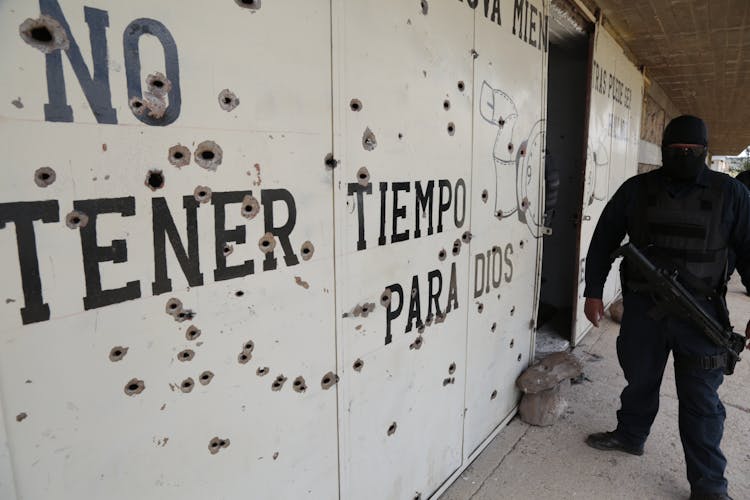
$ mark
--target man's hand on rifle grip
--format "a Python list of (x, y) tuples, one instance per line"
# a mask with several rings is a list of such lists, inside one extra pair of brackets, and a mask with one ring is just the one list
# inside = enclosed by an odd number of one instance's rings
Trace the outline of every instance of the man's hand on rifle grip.
[[(604, 314), (604, 308), (602, 299), (592, 298), (586, 298), (584, 308), (585, 315), (590, 322), (596, 327), (599, 327), (599, 322), (602, 318)], [(747, 327), (750, 329), (750, 322)]]

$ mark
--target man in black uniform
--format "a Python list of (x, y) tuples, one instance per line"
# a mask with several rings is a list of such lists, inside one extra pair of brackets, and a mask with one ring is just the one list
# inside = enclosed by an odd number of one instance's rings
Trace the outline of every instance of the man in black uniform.
[[(736, 253), (736, 267), (743, 278), (750, 278), (750, 201), (745, 187), (727, 175), (711, 171), (705, 165), (707, 150), (707, 128), (702, 120), (692, 116), (681, 116), (671, 121), (664, 131), (662, 146), (663, 168), (630, 178), (621, 186), (606, 206), (599, 220), (588, 252), (586, 264), (585, 315), (596, 327), (603, 314), (602, 291), (612, 263), (611, 254), (621, 243), (625, 235), (658, 266), (678, 270), (680, 280), (704, 308), (723, 323), (728, 322), (723, 301), (727, 276), (727, 254), (730, 249)], [(624, 315), (617, 343), (617, 353), (627, 384), (621, 395), (621, 407), (617, 414), (616, 431), (591, 434), (586, 441), (592, 447), (603, 450), (618, 450), (640, 456), (658, 409), (660, 385), (670, 350), (674, 355), (676, 386), (679, 403), (679, 426), (693, 499), (729, 499), (724, 473), (726, 460), (720, 449), (726, 413), (716, 391), (722, 382), (725, 351), (714, 344), (691, 323), (658, 308), (645, 284), (624, 264), (621, 268), (623, 287)], [(750, 334), (750, 322), (745, 334)]]

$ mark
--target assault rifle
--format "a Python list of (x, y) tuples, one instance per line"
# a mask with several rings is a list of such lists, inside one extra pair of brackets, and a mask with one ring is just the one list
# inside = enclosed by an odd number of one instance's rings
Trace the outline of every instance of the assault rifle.
[(724, 374), (732, 375), (735, 365), (740, 359), (740, 354), (744, 349), (747, 338), (733, 331), (731, 326), (725, 327), (705, 311), (702, 307), (677, 279), (678, 271), (673, 272), (654, 266), (633, 244), (629, 243), (616, 250), (612, 255), (613, 259), (622, 256), (626, 259), (627, 265), (632, 267), (640, 277), (646, 281), (649, 290), (654, 293), (657, 299), (663, 301), (669, 308), (696, 325), (715, 345), (726, 349), (726, 364)]

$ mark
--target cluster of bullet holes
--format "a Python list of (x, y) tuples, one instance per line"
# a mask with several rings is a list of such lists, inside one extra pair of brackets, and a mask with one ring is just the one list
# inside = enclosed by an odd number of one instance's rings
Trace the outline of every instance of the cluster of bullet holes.
[(388, 428), (387, 430), (387, 434), (388, 436), (392, 436), (396, 432), (397, 428), (397, 424), (396, 422), (392, 422)]
[(455, 125), (453, 122), (449, 122), (447, 129), (449, 135), (452, 136), (455, 134)]
[(390, 288), (387, 288), (381, 293), (380, 302), (383, 307), (387, 307), (390, 305), (392, 297), (392, 292)]
[(16, 416), (16, 420), (17, 422), (21, 422), (27, 418), (28, 416), (26, 412), (21, 412)]
[(209, 384), (212, 380), (214, 376), (214, 375), (211, 371), (205, 370), (207, 371), (202, 372), (200, 376), (199, 377), (199, 382), (203, 385), (205, 386)]
[(218, 98), (219, 104), (222, 109), (227, 112), (231, 111), (237, 107), (240, 103), (239, 98), (233, 92), (228, 89), (224, 89), (219, 93)]
[(194, 380), (190, 377), (187, 378), (181, 382), (180, 387), (181, 392), (185, 393), (189, 393), (193, 390), (194, 386)]
[(57, 50), (69, 50), (69, 42), (66, 31), (58, 21), (48, 15), (43, 15), (36, 19), (27, 18), (19, 27), (19, 33), (22, 39), (28, 44), (46, 54), (50, 53)]
[(195, 162), (201, 167), (214, 172), (222, 162), (223, 152), (220, 146), (213, 141), (207, 140), (200, 143), (196, 148), (194, 155)]
[(110, 361), (117, 362), (123, 359), (127, 353), (129, 349), (128, 347), (116, 346), (111, 349), (109, 356)]
[(314, 245), (309, 241), (307, 241), (302, 244), (300, 252), (304, 261), (307, 261), (311, 259), (314, 253)]
[(165, 308), (165, 312), (174, 318), (176, 322), (181, 322), (192, 319), (194, 318), (195, 314), (192, 310), (188, 309), (184, 309), (182, 302), (178, 299), (173, 297), (168, 300)]
[(362, 372), (361, 371), (364, 365), (364, 361), (363, 360), (358, 358), (353, 364), (353, 367), (354, 371), (358, 372)]
[(241, 7), (253, 10), (257, 10), (260, 9), (261, 5), (261, 0), (235, 0), (236, 3)]
[(185, 349), (181, 351), (177, 354), (177, 359), (182, 362), (186, 362), (190, 361), (194, 358), (195, 354), (195, 352), (191, 349)]
[(420, 3), (421, 11), (423, 15), (427, 15), (429, 10), (428, 0), (421, 0)]
[(334, 157), (332, 153), (328, 153), (324, 159), (324, 163), (327, 169), (331, 170), (337, 167), (338, 163), (338, 162)]
[(359, 184), (365, 187), (369, 184), (370, 179), (370, 175), (368, 170), (367, 168), (363, 166), (358, 170), (357, 175), (357, 179)]
[(350, 102), (350, 109), (355, 112), (359, 112), (362, 108), (362, 104), (360, 100), (356, 99), (352, 99)]
[(367, 151), (373, 151), (377, 146), (377, 141), (374, 133), (373, 133), (368, 126), (363, 134), (362, 142), (363, 148)]
[(298, 376), (293, 382), (292, 386), (294, 391), (300, 393), (304, 393), (307, 389), (307, 387), (304, 379), (302, 376)]
[(488, 192), (486, 189), (482, 191), (481, 195), (481, 199), (483, 203), (487, 203), (488, 199)]
[(455, 377), (448, 377), (443, 380), (443, 386), (445, 387), (452, 384), (455, 384)]
[(56, 179), (56, 172), (52, 168), (48, 167), (41, 167), (35, 171), (34, 176), (34, 180), (37, 186), (44, 188), (54, 183)]
[(167, 105), (166, 98), (172, 88), (172, 84), (163, 73), (157, 72), (147, 76), (146, 81), (148, 90), (144, 91), (143, 96), (133, 96), (129, 102), (130, 107), (135, 116), (139, 116), (148, 110), (148, 116), (158, 119), (163, 117), (166, 111)]
[(410, 344), (409, 349), (412, 350), (419, 350), (423, 346), (424, 342), (422, 335), (418, 335), (414, 342)]
[(187, 147), (179, 144), (172, 146), (169, 150), (168, 157), (168, 161), (174, 166), (180, 168), (189, 165), (191, 155), (190, 151)]
[(78, 211), (72, 211), (66, 215), (66, 226), (71, 229), (85, 228), (88, 223), (89, 218), (86, 214)]
[(260, 377), (264, 377), (265, 376), (270, 372), (270, 368), (268, 367), (259, 367), (256, 371), (256, 375)]
[(248, 194), (244, 196), (242, 201), (241, 212), (242, 216), (246, 218), (251, 220), (255, 218), (258, 214), (260, 210), (260, 205), (257, 199), (253, 196)]
[(191, 325), (186, 331), (186, 332), (185, 336), (188, 341), (194, 341), (201, 336), (202, 331), (193, 325)]
[(164, 175), (161, 170), (149, 170), (144, 183), (150, 190), (155, 191), (164, 187), (165, 181)]
[(209, 451), (213, 455), (217, 454), (221, 449), (226, 448), (230, 445), (230, 439), (222, 439), (215, 437), (210, 440), (208, 447)]
[(456, 239), (453, 244), (452, 253), (454, 256), (458, 256), (460, 254), (461, 246), (461, 241), (458, 239)]
[(497, 398), (498, 392), (497, 390), (493, 390), (491, 394), (490, 399), (493, 400)]
[(269, 253), (274, 251), (276, 245), (276, 241), (272, 233), (268, 232), (263, 235), (259, 240), (258, 245), (261, 251), (265, 254)]
[(205, 186), (197, 186), (194, 191), (194, 197), (197, 202), (204, 204), (210, 202), (212, 195), (212, 191), (209, 187)]
[(339, 376), (332, 372), (328, 372), (322, 377), (321, 381), (321, 385), (322, 389), (327, 390), (334, 386), (339, 380)]
[(280, 391), (287, 380), (287, 379), (283, 374), (279, 374), (276, 378), (272, 384), (271, 389), (272, 387), (272, 391), (276, 392)]
[(366, 304), (357, 305), (354, 309), (352, 313), (354, 317), (360, 317), (366, 318), (369, 314), (375, 310), (375, 303), (365, 303)]
[(438, 254), (438, 257), (440, 261), (444, 261), (446, 259), (447, 255), (447, 253), (445, 249), (441, 249)]
[(251, 339), (243, 345), (242, 350), (238, 356), (238, 362), (241, 364), (245, 364), (252, 359), (252, 353), (254, 349), (254, 343)]
[(132, 396), (137, 395), (141, 393), (145, 390), (145, 385), (144, 381), (134, 378), (127, 382), (124, 388), (125, 395)]

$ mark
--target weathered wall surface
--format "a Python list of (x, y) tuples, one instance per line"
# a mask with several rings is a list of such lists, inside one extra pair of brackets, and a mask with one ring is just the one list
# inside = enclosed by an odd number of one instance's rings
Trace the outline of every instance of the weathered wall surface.
[(645, 172), (661, 166), (661, 140), (664, 129), (670, 120), (682, 114), (666, 95), (658, 83), (652, 81), (645, 88), (643, 103), (643, 112), (641, 130), (641, 140), (639, 152), (639, 158), (638, 173)]
[(544, 135), (547, 10), (543, 1), (442, 2), (246, 1), (164, 3), (42, 0), (0, 5), (4, 105), (0, 106), (0, 135), (6, 156), (6, 179), (0, 186), (0, 409), (0, 497), (37, 499), (374, 498), (427, 498), (466, 463), (515, 408), (519, 396), (513, 382), (531, 356), (538, 273)]

